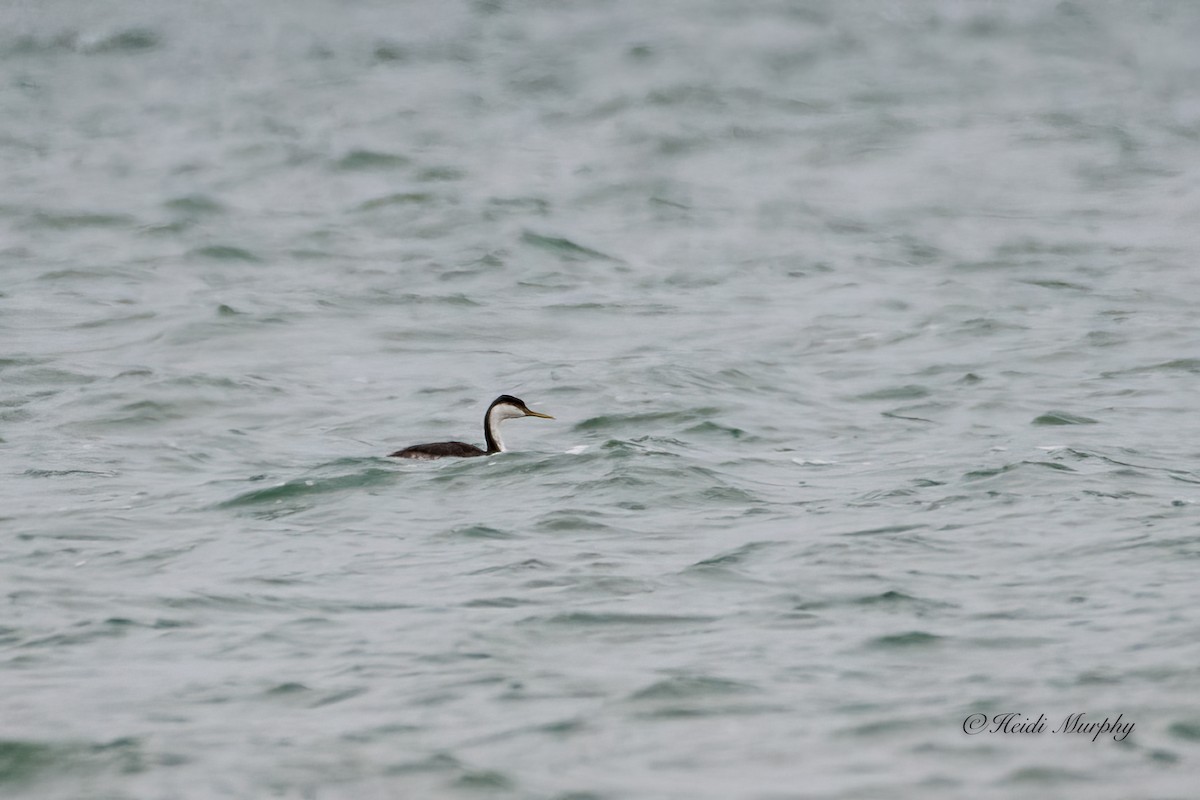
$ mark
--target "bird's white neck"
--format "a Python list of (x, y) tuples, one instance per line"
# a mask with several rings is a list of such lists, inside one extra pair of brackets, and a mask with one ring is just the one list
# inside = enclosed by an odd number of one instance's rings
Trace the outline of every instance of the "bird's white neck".
[(488, 412), (485, 421), (485, 436), (489, 450), (493, 449), (501, 453), (506, 450), (499, 432), (499, 423), (506, 419), (519, 418), (525, 416), (524, 412), (507, 403), (493, 406)]

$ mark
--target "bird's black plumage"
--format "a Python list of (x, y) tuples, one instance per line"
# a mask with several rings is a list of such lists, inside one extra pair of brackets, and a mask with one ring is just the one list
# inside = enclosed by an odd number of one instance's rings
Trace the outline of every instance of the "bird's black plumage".
[(489, 452), (468, 443), (454, 441), (422, 444), (414, 445), (389, 454), (390, 457), (417, 459), (433, 459), (447, 457), (470, 457), (488, 455)]

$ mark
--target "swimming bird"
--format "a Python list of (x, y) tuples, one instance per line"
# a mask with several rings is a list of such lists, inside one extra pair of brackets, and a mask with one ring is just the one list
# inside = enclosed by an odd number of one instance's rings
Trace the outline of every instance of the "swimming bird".
[(510, 395), (502, 395), (492, 402), (485, 415), (484, 432), (487, 450), (460, 441), (442, 442), (413, 445), (389, 454), (389, 457), (429, 460), (446, 457), (470, 457), (490, 455), (506, 450), (498, 432), (499, 423), (504, 420), (529, 416), (550, 419), (555, 419), (552, 416), (529, 409), (523, 401)]

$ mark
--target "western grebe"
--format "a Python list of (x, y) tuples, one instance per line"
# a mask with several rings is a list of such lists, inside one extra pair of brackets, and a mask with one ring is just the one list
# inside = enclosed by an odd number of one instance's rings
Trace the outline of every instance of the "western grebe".
[(528, 409), (523, 401), (510, 395), (502, 395), (492, 402), (485, 415), (484, 430), (486, 450), (467, 443), (457, 441), (422, 444), (414, 445), (389, 454), (389, 457), (417, 459), (433, 459), (447, 457), (470, 457), (491, 455), (505, 450), (498, 431), (499, 423), (504, 420), (529, 416), (550, 419), (555, 417)]

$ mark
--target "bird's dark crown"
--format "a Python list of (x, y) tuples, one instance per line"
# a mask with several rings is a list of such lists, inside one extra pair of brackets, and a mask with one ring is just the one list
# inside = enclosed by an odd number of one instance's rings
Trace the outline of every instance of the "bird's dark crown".
[(508, 404), (523, 409), (527, 408), (525, 402), (517, 398), (508, 394), (499, 396), (490, 406), (494, 406), (502, 404)]

